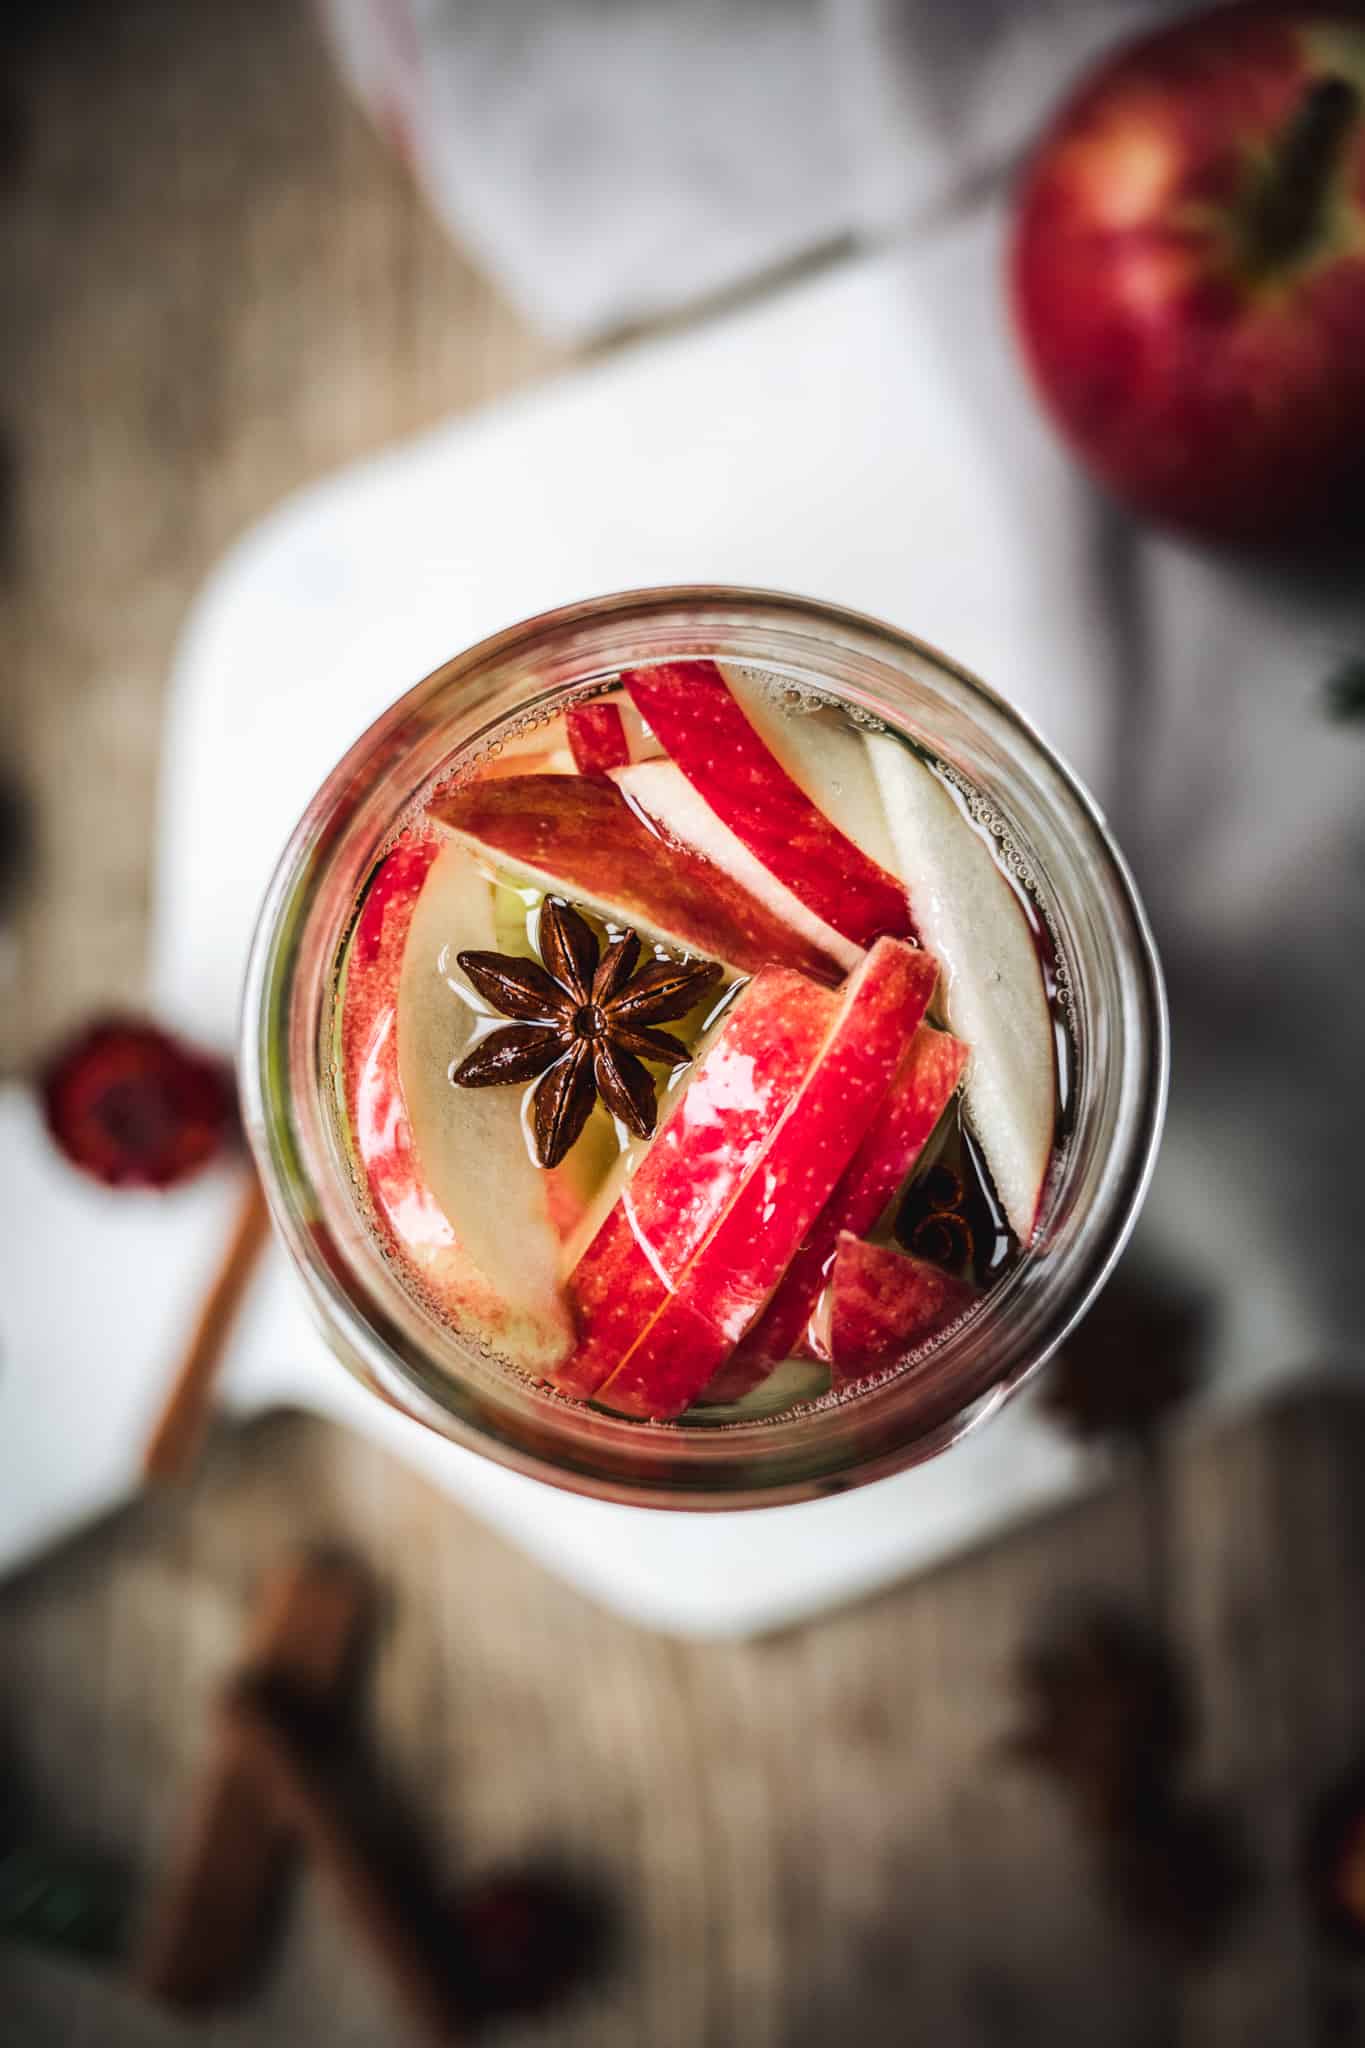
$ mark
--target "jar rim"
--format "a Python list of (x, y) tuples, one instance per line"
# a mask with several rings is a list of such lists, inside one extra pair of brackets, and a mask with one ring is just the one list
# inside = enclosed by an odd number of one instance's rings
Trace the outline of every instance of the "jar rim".
[[(781, 1504), (844, 1490), (925, 1460), (974, 1430), (1035, 1375), (1087, 1309), (1127, 1242), (1155, 1166), (1168, 1084), (1168, 1028), (1160, 962), (1130, 872), (1094, 799), (1021, 713), (962, 665), (901, 629), (825, 601), (722, 586), (679, 586), (596, 597), (518, 622), (455, 657), (398, 699), (361, 735), (314, 796), (281, 856), (258, 918), (243, 994), (242, 1079), (245, 1119), (273, 1216), (333, 1351), (374, 1392), (468, 1449), (568, 1490), (638, 1506), (727, 1509)], [(1075, 1119), (1035, 1248), (926, 1358), (851, 1394), (829, 1395), (783, 1414), (697, 1427), (618, 1418), (528, 1382), (454, 1334), (435, 1357), (433, 1327), (383, 1255), (338, 1151), (327, 1082), (328, 989), (348, 917), (374, 863), (454, 754), (465, 756), (517, 710), (533, 720), (650, 653), (745, 659), (810, 682), (876, 716), (886, 693), (902, 695), (886, 722), (913, 732), (918, 708), (927, 744), (983, 790), (1024, 849), (1069, 969), (1082, 1042)]]

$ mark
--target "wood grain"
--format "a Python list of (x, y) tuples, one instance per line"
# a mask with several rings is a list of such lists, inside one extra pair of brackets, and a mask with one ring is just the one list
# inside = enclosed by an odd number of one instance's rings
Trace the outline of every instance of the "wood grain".
[[(144, 1504), (0, 1592), (0, 1727), (52, 1826), (130, 1857), (146, 1879), (163, 1867), (199, 1763), (206, 1715), (236, 1657), (256, 1578), (284, 1550), (343, 1538), (377, 1570), (388, 1602), (372, 1697), (372, 1733), (393, 1801), (422, 1814), (439, 1868), (457, 1876), (544, 1854), (600, 1883), (624, 1915), (615, 1959), (595, 1988), (551, 2023), (507, 2028), (500, 2040), (581, 2048), (814, 2048), (815, 2043), (932, 2041), (936, 2048), (1111, 2048), (1197, 2040), (1203, 2048), (1307, 2048), (1365, 2022), (1365, 1975), (1324, 1951), (1303, 1917), (1295, 1874), (1300, 1826), (1313, 1796), (1365, 1741), (1360, 1618), (1365, 1609), (1365, 1525), (1359, 1498), (1365, 1403), (1310, 1397), (1172, 1455), (1167, 1466), (1177, 1571), (1168, 1627), (1199, 1695), (1195, 1782), (1230, 1810), (1253, 1842), (1259, 1891), (1224, 1955), (1199, 1969), (1174, 1968), (1117, 1920), (1094, 1884), (1090, 1855), (1051, 1789), (1002, 1759), (1017, 1646), (1059, 1602), (1100, 1594), (1140, 1607), (1149, 1597), (1149, 1491), (1141, 1476), (857, 1610), (759, 1643), (691, 1646), (639, 1632), (572, 1593), (378, 1451), (311, 1419), (277, 1417), (216, 1439), (193, 1490)], [(215, 2023), (215, 2042), (391, 2044), (392, 1999), (310, 1875), (296, 1897), (276, 1962), (250, 2006)], [(87, 2040), (112, 2048), (171, 2037), (121, 1990), (16, 1954), (9, 1964), (16, 2039), (30, 2048)]]
[(218, 1265), (201, 1302), (183, 1352), (173, 1367), (164, 1400), (143, 1452), (142, 1469), (146, 1481), (167, 1484), (182, 1480), (194, 1462), (208, 1427), (218, 1370), (267, 1240), (269, 1215), (263, 1190), (254, 1169), (249, 1167)]
[[(202, 2010), (240, 1999), (280, 1896), (279, 1880), (293, 1852), (292, 1832), (266, 1774), (227, 1718), (221, 1698), (204, 1731), (205, 1752), (164, 1877), (153, 1888), (130, 1975), (147, 1997), (182, 2010)], [(236, 1692), (244, 1682), (269, 1685), (339, 1721), (364, 1631), (370, 1596), (364, 1576), (343, 1557), (304, 1555), (273, 1566), (255, 1600), (243, 1661), (223, 1691)]]
[(0, 1073), (22, 1069), (58, 1032), (100, 1006), (141, 998), (162, 697), (169, 658), (190, 599), (220, 551), (289, 491), (428, 423), (512, 388), (553, 361), (431, 221), (408, 177), (341, 92), (306, 0), (236, 0), (210, 9), (149, 0), (113, 7), (57, 1), (11, 11), (3, 105), (6, 151), (0, 250), (7, 285), (0, 331), (0, 774), (19, 779), (34, 811), (36, 847), (11, 942), (0, 941)]
[(265, 1789), (276, 1811), (329, 1887), (336, 1910), (349, 1927), (354, 1942), (390, 1990), (395, 2008), (415, 2040), (439, 2044), (457, 2044), (466, 2034), (440, 1959), (411, 1927), (402, 1896), (382, 1880), (365, 1845), (357, 1840), (325, 1777), (284, 1720), (247, 1696), (238, 1696), (224, 1710), (240, 1757)]

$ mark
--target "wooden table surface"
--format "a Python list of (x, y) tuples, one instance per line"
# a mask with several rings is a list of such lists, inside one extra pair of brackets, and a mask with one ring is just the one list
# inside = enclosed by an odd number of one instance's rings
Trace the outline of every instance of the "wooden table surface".
[[(371, 1447), (313, 1421), (278, 1417), (221, 1438), (189, 1494), (138, 1506), (0, 1591), (0, 1747), (31, 1783), (53, 1827), (155, 1874), (205, 1742), (205, 1706), (234, 1656), (256, 1573), (300, 1539), (337, 1534), (370, 1560), (393, 1594), (372, 1697), (377, 1741), (397, 1794), (424, 1810), (452, 1875), (542, 1850), (588, 1872), (621, 1904), (616, 1960), (579, 2005), (498, 2038), (624, 2048), (804, 2048), (833, 2042), (1278, 2048), (1365, 2040), (1365, 1974), (1324, 1950), (1303, 1910), (1295, 1859), (1310, 1799), (1365, 1743), (1363, 1415), (1342, 1396), (1306, 1397), (1222, 1436), (1172, 1449), (1156, 1472), (1122, 1474), (1098, 1498), (839, 1618), (758, 1644), (690, 1648), (643, 1634), (593, 1609)], [(126, 6), (29, 10), (10, 67), (0, 531), (6, 628), (0, 767), (27, 792), (36, 837), (16, 929), (0, 941), (0, 1068), (21, 1071), (61, 1026), (140, 989), (161, 697), (170, 647), (194, 588), (220, 549), (286, 491), (343, 461), (544, 371), (554, 361), (445, 239), (336, 85), (302, 0), (189, 8), (141, 0)], [(1103, 1902), (1090, 1856), (1051, 1789), (1001, 1760), (1017, 1647), (1056, 1602), (1098, 1592), (1161, 1624), (1183, 1658), (1203, 1717), (1195, 1778), (1245, 1829), (1260, 1887), (1226, 1951), (1198, 1968), (1164, 1961)], [(201, 2031), (223, 2044), (388, 2043), (398, 2038), (385, 1997), (314, 1883), (302, 1883), (273, 1966), (249, 2006)], [(110, 2048), (193, 2038), (106, 1979), (17, 1950), (0, 1956), (0, 2045)]]
[[(422, 1814), (450, 1877), (548, 1855), (617, 1902), (616, 1952), (592, 1990), (554, 2016), (498, 2034), (519, 2048), (820, 2048), (839, 2042), (965, 2048), (1326, 2048), (1365, 2041), (1365, 1970), (1325, 1950), (1304, 1910), (1296, 1868), (1306, 1812), (1365, 1737), (1365, 1669), (1358, 1632), (1365, 1590), (1364, 1404), (1307, 1397), (1216, 1439), (1172, 1450), (1158, 1475), (1120, 1477), (1096, 1498), (839, 1617), (752, 1644), (685, 1645), (645, 1633), (593, 1607), (375, 1449), (312, 1419), (276, 1417), (222, 1437), (188, 1496), (142, 1503), (0, 1593), (0, 1730), (54, 1831), (122, 1858), (149, 1882), (163, 1862), (208, 1739), (208, 1703), (236, 1657), (257, 1574), (299, 1540), (341, 1538), (369, 1561), (390, 1595), (371, 1690), (374, 1741), (396, 1797)], [(1257, 1890), (1223, 1952), (1196, 1968), (1165, 1960), (1105, 1904), (1091, 1853), (1051, 1788), (1000, 1754), (1017, 1716), (1010, 1679), (1020, 1644), (1058, 1602), (1097, 1596), (1160, 1622), (1181, 1657), (1201, 1717), (1191, 1780), (1246, 1838)], [(203, 2029), (218, 2044), (387, 2048), (402, 2038), (386, 1995), (313, 1875), (298, 1885), (271, 1968), (247, 2005)], [(0, 2042), (24, 2048), (167, 2048), (195, 2031), (149, 2011), (118, 1985), (29, 1954), (0, 1954)]]

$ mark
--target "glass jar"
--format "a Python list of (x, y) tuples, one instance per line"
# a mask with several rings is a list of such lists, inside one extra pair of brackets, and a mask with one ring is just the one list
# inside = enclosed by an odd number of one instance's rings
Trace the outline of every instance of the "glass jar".
[[(716, 587), (644, 591), (595, 599), (519, 624), (448, 663), (398, 701), (353, 746), (311, 803), (280, 861), (262, 910), (245, 986), (242, 1072), (247, 1126), (274, 1218), (333, 1351), (375, 1393), (450, 1438), (513, 1468), (579, 1493), (642, 1506), (732, 1509), (805, 1499), (857, 1486), (938, 1454), (982, 1423), (1054, 1353), (1101, 1287), (1132, 1227), (1154, 1163), (1165, 1101), (1168, 1039), (1160, 971), (1134, 884), (1094, 802), (1018, 713), (950, 660), (893, 628), (832, 606), (774, 594)], [(387, 843), (453, 766), (496, 750), (509, 731), (530, 729), (624, 668), (659, 658), (707, 657), (765, 668), (803, 689), (832, 692), (858, 719), (883, 720), (909, 734), (984, 798), (1011, 867), (1024, 873), (1053, 937), (1072, 1046), (1065, 1134), (1031, 1249), (922, 1366), (850, 1395), (831, 1394), (782, 1414), (718, 1424), (639, 1422), (597, 1411), (524, 1379), (437, 1320), (404, 1286), (369, 1225), (339, 1130), (334, 1059), (335, 968), (361, 892)]]

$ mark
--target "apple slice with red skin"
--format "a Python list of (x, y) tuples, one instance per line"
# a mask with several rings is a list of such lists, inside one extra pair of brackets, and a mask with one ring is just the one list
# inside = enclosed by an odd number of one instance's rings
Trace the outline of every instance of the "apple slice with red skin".
[(898, 876), (897, 856), (885, 820), (881, 798), (863, 736), (834, 704), (806, 700), (802, 693), (791, 703), (791, 693), (723, 663), (718, 666), (747, 718), (783, 769), (839, 831), (888, 874)]
[(570, 706), (565, 715), (565, 724), (577, 773), (603, 775), (619, 767), (658, 756), (663, 751), (645, 726), (638, 712), (624, 693)]
[(573, 1331), (558, 1280), (558, 1243), (549, 1220), (550, 1178), (539, 1173), (527, 1151), (515, 1099), (451, 1089), (447, 1071), (475, 1015), (440, 972), (441, 948), (492, 942), (491, 891), (468, 854), (435, 840), (402, 840), (380, 868), (368, 892), (348, 956), (340, 1020), (343, 1085), (349, 1125), (377, 1217), (431, 1299), (449, 1314), (453, 1326), (535, 1370), (545, 1371), (569, 1350)]
[(766, 964), (784, 965), (829, 985), (841, 979), (842, 963), (785, 922), (720, 868), (651, 829), (609, 780), (586, 776), (550, 775), (471, 781), (437, 796), (428, 808), (431, 821), (491, 865), (512, 871), (546, 892), (566, 896), (604, 917), (678, 949), (719, 960), (738, 973), (751, 974)]
[(809, 909), (806, 903), (772, 874), (714, 812), (673, 761), (660, 758), (613, 770), (610, 778), (630, 803), (671, 839), (718, 866), (784, 922), (851, 971), (862, 957), (862, 950)]
[(1054, 1146), (1057, 1104), (1054, 1036), (1040, 954), (1020, 897), (994, 856), (986, 838), (948, 787), (897, 737), (873, 734), (866, 739), (922, 940), (941, 961), (947, 1025), (972, 1048), (964, 1087), (967, 1111), (1011, 1227), (1025, 1247), (1032, 1236)]
[(639, 1333), (666, 1303), (711, 1227), (729, 1205), (824, 1044), (840, 1002), (835, 993), (784, 968), (766, 968), (742, 990), (675, 1090), (648, 1148), (624, 1157), (604, 1188), (595, 1212), (603, 1218), (573, 1265), (569, 1287), (579, 1331), (578, 1348), (552, 1375), (565, 1392), (589, 1398), (620, 1362)]
[(856, 947), (868, 947), (878, 936), (915, 937), (910, 908), (903, 885), (831, 821), (786, 770), (749, 718), (713, 660), (672, 662), (623, 672), (622, 680), (637, 708), (671, 757), (712, 810), (768, 872)]
[(888, 1088), (934, 992), (938, 968), (930, 956), (895, 939), (879, 939), (847, 983), (825, 1042), (759, 1156), (657, 1315), (638, 1335), (615, 1372), (598, 1390), (598, 1400), (619, 1412), (668, 1420), (689, 1407), (763, 1309), (884, 1102)]
[(757, 1386), (785, 1359), (801, 1355), (827, 1355), (827, 1348), (811, 1330), (811, 1321), (830, 1276), (841, 1232), (864, 1236), (872, 1230), (911, 1173), (957, 1087), (968, 1057), (968, 1047), (950, 1035), (923, 1024), (918, 1030), (873, 1123), (793, 1259), (762, 1315), (704, 1392), (707, 1403), (736, 1402)]
[(956, 1321), (980, 1298), (975, 1288), (942, 1268), (889, 1246), (867, 1243), (847, 1230), (839, 1236), (831, 1279), (828, 1343), (833, 1386), (847, 1385), (896, 1364)]
[(610, 770), (627, 765), (632, 757), (619, 706), (609, 699), (571, 705), (564, 716), (576, 770), (583, 775), (606, 775)]

